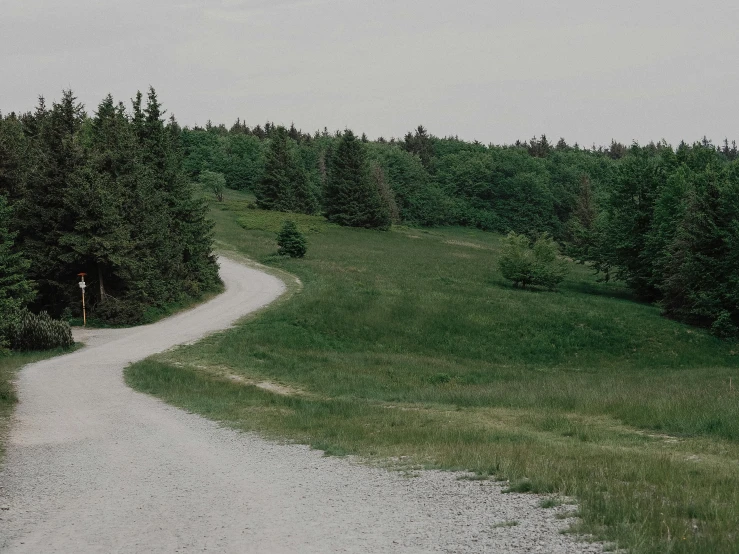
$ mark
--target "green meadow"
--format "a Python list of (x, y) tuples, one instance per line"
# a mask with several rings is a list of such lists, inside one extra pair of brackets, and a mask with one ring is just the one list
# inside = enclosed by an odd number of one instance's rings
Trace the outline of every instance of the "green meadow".
[[(555, 505), (558, 498), (575, 497), (580, 524), (572, 529), (637, 553), (739, 552), (739, 344), (720, 341), (705, 332), (661, 317), (659, 308), (635, 301), (623, 285), (598, 282), (588, 267), (575, 264), (557, 292), (513, 289), (501, 276), (496, 263), (503, 244), (502, 236), (463, 228), (424, 229), (396, 227), (387, 232), (343, 228), (327, 224), (322, 217), (298, 216), (250, 209), (250, 197), (231, 191), (223, 203), (213, 203), (217, 248), (225, 255), (242, 256), (301, 279), (284, 299), (232, 329), (128, 367), (125, 378), (132, 387), (238, 429), (256, 431), (268, 437), (306, 443), (331, 455), (353, 454), (401, 468), (423, 467), (473, 471), (481, 477), (508, 480), (510, 489), (549, 495), (543, 506)], [(286, 218), (294, 219), (308, 239), (308, 254), (301, 260), (276, 257), (275, 233)]]

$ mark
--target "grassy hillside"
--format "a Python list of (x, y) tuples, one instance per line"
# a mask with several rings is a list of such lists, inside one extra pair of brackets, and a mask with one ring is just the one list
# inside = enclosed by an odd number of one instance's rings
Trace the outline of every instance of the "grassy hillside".
[(505, 283), (496, 268), (502, 237), (467, 229), (396, 229), (387, 233), (332, 227), (319, 218), (301, 217), (298, 222), (309, 238), (308, 255), (302, 260), (275, 258), (275, 232), (285, 215), (248, 209), (246, 197), (232, 193), (225, 203), (214, 205), (218, 245), (299, 276), (304, 288), (292, 298), (229, 331), (130, 367), (126, 378), (132, 386), (236, 427), (308, 443), (331, 454), (354, 453), (377, 459), (402, 457), (409, 464), (469, 470), (511, 480), (512, 489), (578, 497), (584, 530), (639, 552), (735, 552), (739, 546), (739, 415), (739, 345), (723, 343), (701, 331), (661, 318), (657, 308), (635, 302), (623, 287), (598, 283), (587, 268), (573, 264), (571, 276), (556, 293), (515, 290)]

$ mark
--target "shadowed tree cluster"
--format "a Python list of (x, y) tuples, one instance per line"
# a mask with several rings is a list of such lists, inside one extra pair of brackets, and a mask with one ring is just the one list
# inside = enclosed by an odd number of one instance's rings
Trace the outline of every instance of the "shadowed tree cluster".
[(16, 235), (16, 248), (28, 261), (27, 277), (35, 283), (36, 294), (29, 306), (35, 311), (44, 310), (57, 317), (79, 311), (78, 273), (88, 273), (90, 306), (97, 317), (116, 323), (134, 323), (143, 320), (146, 310), (195, 297), (219, 285), (216, 262), (212, 253), (211, 224), (206, 218), (207, 205), (194, 197), (191, 183), (183, 168), (182, 131), (173, 118), (166, 121), (155, 91), (151, 88), (145, 101), (138, 93), (130, 110), (106, 96), (92, 116), (87, 115), (70, 90), (65, 92), (60, 101), (48, 108), (42, 98), (34, 113), (4, 116), (0, 121), (0, 141), (4, 153), (0, 161), (0, 193), (8, 197), (14, 209), (9, 227)]

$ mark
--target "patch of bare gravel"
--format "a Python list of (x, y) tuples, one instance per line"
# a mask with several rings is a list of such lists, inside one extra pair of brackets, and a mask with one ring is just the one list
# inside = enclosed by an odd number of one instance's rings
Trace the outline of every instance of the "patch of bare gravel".
[(491, 481), (458, 480), (454, 473), (420, 472), (415, 478), (345, 459), (326, 457), (304, 446), (279, 444), (228, 429), (128, 389), (123, 382), (122, 371), (127, 364), (222, 328), (277, 298), (285, 290), (279, 279), (222, 258), (222, 274), (227, 292), (206, 304), (153, 325), (132, 329), (82, 331), (87, 347), (72, 354), (26, 367), (19, 376), (20, 403), (11, 433), (4, 471), (0, 475), (0, 546), (7, 552), (56, 553), (121, 552), (317, 552), (599, 552), (601, 547), (580, 542), (560, 532), (568, 523), (555, 517), (556, 510), (538, 508), (538, 496), (501, 493), (501, 485)]

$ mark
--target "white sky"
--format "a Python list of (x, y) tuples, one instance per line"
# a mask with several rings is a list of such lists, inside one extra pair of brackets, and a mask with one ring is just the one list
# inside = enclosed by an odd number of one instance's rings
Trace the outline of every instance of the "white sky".
[(3, 112), (31, 110), (39, 93), (56, 100), (63, 88), (72, 88), (91, 113), (107, 92), (122, 101), (153, 84), (166, 108), (184, 125), (204, 124), (208, 119), (230, 125), (239, 116), (251, 125), (269, 120), (288, 125), (291, 121), (304, 130), (351, 128), (371, 136), (400, 136), (421, 123), (437, 136), (454, 135), (483, 142), (506, 143), (544, 133), (555, 142), (560, 136), (583, 145), (666, 139), (673, 143), (696, 140), (705, 135), (717, 142), (739, 137), (739, 3), (734, 1), (538, 0), (117, 0), (0, 0), (0, 108)]

